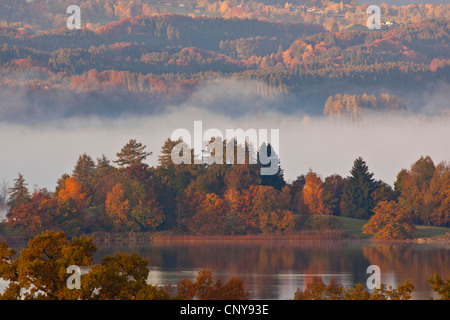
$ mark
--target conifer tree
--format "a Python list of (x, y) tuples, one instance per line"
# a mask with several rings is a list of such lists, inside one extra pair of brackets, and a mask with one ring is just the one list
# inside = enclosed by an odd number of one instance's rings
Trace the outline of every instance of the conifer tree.
[(377, 188), (377, 184), (373, 177), (373, 173), (370, 173), (366, 162), (360, 157), (355, 160), (352, 168), (350, 172), (352, 174), (346, 180), (343, 197), (344, 211), (341, 213), (346, 216), (357, 218), (368, 218), (373, 214), (372, 210), (376, 204), (373, 195)]
[(145, 150), (146, 146), (141, 143), (138, 143), (135, 139), (131, 139), (121, 150), (120, 152), (115, 155), (119, 158), (113, 162), (123, 168), (128, 167), (132, 165), (141, 164), (148, 156), (152, 155), (152, 152), (146, 152)]
[(11, 208), (13, 208), (23, 203), (24, 203), (28, 202), (31, 198), (28, 190), (27, 185), (23, 176), (21, 173), (18, 173), (18, 178), (14, 180), (14, 186), (10, 189), (9, 196), (9, 203), (8, 203)]
[(80, 155), (73, 171), (72, 176), (78, 180), (81, 185), (84, 192), (89, 195), (93, 193), (93, 186), (95, 174), (95, 164), (92, 158), (85, 153)]
[(262, 149), (266, 147), (266, 152), (267, 158), (277, 159), (278, 163), (278, 168), (277, 172), (273, 175), (261, 175), (261, 185), (271, 186), (280, 191), (286, 184), (284, 177), (284, 172), (280, 165), (280, 161), (278, 155), (273, 148), (270, 143), (268, 144), (263, 143), (260, 148), (260, 152), (258, 152), (258, 164), (262, 167), (270, 167), (274, 163), (264, 164), (260, 163), (260, 154)]

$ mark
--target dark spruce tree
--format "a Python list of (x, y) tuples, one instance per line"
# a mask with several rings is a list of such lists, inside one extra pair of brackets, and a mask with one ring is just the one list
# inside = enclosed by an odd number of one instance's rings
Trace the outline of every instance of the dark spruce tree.
[(268, 168), (274, 163), (262, 164), (260, 160), (261, 150), (266, 147), (266, 152), (267, 158), (274, 159), (278, 159), (278, 168), (277, 172), (273, 175), (261, 175), (261, 185), (271, 186), (278, 190), (282, 190), (283, 187), (287, 185), (284, 179), (284, 174), (283, 170), (280, 165), (280, 161), (278, 156), (275, 151), (272, 147), (270, 143), (268, 144), (263, 143), (260, 148), (258, 155), (258, 163), (259, 167)]
[(343, 210), (342, 215), (357, 218), (368, 218), (373, 214), (372, 210), (376, 205), (374, 197), (374, 193), (377, 189), (377, 184), (373, 177), (373, 173), (370, 173), (366, 162), (360, 157), (355, 160), (352, 168), (350, 172), (351, 174), (346, 180), (343, 197), (342, 196), (343, 206)]

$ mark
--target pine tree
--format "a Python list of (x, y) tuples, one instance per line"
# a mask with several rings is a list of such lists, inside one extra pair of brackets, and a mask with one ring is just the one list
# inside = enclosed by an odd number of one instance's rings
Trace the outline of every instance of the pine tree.
[(350, 172), (352, 174), (346, 180), (343, 198), (344, 209), (342, 214), (346, 216), (358, 218), (368, 218), (373, 214), (372, 210), (376, 205), (373, 194), (377, 188), (377, 184), (373, 177), (373, 173), (370, 173), (365, 161), (360, 157), (355, 160), (352, 168)]
[(8, 203), (11, 208), (13, 208), (23, 203), (24, 203), (28, 202), (31, 198), (28, 190), (27, 185), (23, 176), (21, 173), (18, 173), (18, 178), (14, 180), (14, 186), (10, 189), (9, 196), (9, 201)]
[(161, 167), (167, 169), (174, 166), (174, 162), (172, 160), (172, 152), (176, 146), (180, 157), (186, 160), (186, 163), (189, 163), (188, 156), (182, 153), (186, 150), (190, 151), (190, 163), (194, 163), (193, 154), (193, 150), (191, 150), (187, 144), (183, 142), (181, 138), (177, 140), (171, 140), (169, 137), (164, 143), (161, 149), (161, 154), (158, 158), (159, 163)]
[(113, 167), (111, 164), (109, 159), (103, 154), (102, 153), (102, 157), (97, 158), (97, 163), (95, 167), (95, 180), (98, 180), (106, 176), (112, 171)]
[(152, 155), (152, 152), (146, 152), (145, 150), (146, 146), (139, 143), (134, 139), (131, 139), (121, 150), (120, 152), (115, 155), (119, 158), (113, 162), (117, 164), (122, 168), (137, 164), (141, 164), (148, 156)]
[[(261, 175), (261, 185), (271, 186), (280, 191), (286, 184), (284, 177), (284, 172), (280, 165), (280, 161), (278, 156), (275, 151), (272, 147), (270, 143), (268, 144), (262, 143), (260, 150), (266, 147), (267, 151), (266, 154), (268, 158), (273, 159), (278, 159), (278, 168), (277, 172), (273, 175)], [(260, 163), (260, 151), (258, 154), (258, 164), (262, 167), (269, 168), (273, 163), (265, 164)]]
[(74, 168), (72, 176), (78, 180), (82, 187), (82, 189), (87, 195), (91, 195), (93, 191), (93, 183), (95, 175), (95, 164), (92, 158), (85, 153), (82, 155), (80, 155)]

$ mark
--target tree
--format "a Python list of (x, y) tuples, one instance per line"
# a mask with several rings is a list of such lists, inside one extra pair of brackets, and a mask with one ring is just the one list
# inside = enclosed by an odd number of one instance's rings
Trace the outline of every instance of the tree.
[(332, 211), (325, 207), (324, 202), (324, 190), (322, 181), (314, 172), (310, 171), (306, 177), (305, 183), (305, 187), (303, 191), (304, 199), (305, 203), (308, 207), (309, 212), (312, 214), (330, 214)]
[(7, 205), (10, 191), (9, 184), (3, 179), (1, 184), (0, 187), (0, 207)]
[(187, 224), (188, 228), (191, 232), (195, 234), (210, 235), (216, 235), (225, 234), (226, 230), (226, 205), (223, 199), (222, 199), (217, 195), (213, 193), (207, 193), (199, 205), (196, 214), (190, 218)]
[(376, 204), (373, 197), (374, 192), (377, 188), (377, 184), (373, 178), (373, 173), (370, 173), (365, 161), (360, 157), (355, 160), (352, 168), (350, 172), (352, 174), (346, 180), (343, 197), (343, 204), (344, 210), (343, 215), (358, 218), (369, 218), (372, 214), (372, 210)]
[(296, 178), (292, 183), (291, 187), (292, 205), (292, 211), (299, 214), (307, 214), (309, 213), (309, 209), (305, 202), (304, 196), (304, 192), (306, 181), (306, 177), (305, 175), (301, 175)]
[(233, 165), (225, 171), (224, 181), (225, 185), (229, 188), (233, 188), (237, 190), (241, 190), (249, 188), (252, 185), (256, 185), (260, 184), (260, 179), (263, 180), (259, 175), (259, 174), (255, 172), (255, 168), (250, 165), (242, 164), (236, 164), (238, 165)]
[(264, 212), (260, 213), (259, 218), (259, 227), (262, 233), (274, 233), (289, 232), (293, 230), (295, 225), (295, 220), (294, 216), (291, 211), (279, 209), (276, 209), (268, 212)]
[[(407, 210), (409, 215), (415, 223), (422, 224), (424, 223), (429, 225), (433, 219), (433, 213), (436, 209), (440, 179), (440, 172), (438, 171), (435, 176), (436, 168), (431, 158), (427, 156), (428, 157), (422, 157), (413, 164), (410, 170), (402, 170), (397, 177), (396, 186), (396, 192), (398, 189), (399, 195), (398, 202)], [(434, 184), (435, 188), (431, 189), (431, 183), (434, 176)]]
[(254, 186), (253, 191), (252, 210), (249, 219), (256, 219), (256, 224), (260, 232), (266, 233), (283, 232), (288, 232), (294, 229), (295, 222), (294, 216), (291, 211), (285, 209), (285, 203), (280, 203), (280, 192), (271, 186)]
[(147, 284), (147, 280), (149, 272), (147, 266), (149, 261), (141, 257), (137, 254), (118, 253), (113, 256), (109, 255), (104, 256), (101, 263), (93, 266), (88, 273), (82, 276), (81, 281), (81, 292), (77, 292), (80, 298), (86, 300), (128, 300), (169, 299), (170, 295), (165, 291), (153, 286)]
[(428, 156), (424, 157), (423, 156), (413, 164), (410, 171), (414, 179), (416, 184), (417, 184), (421, 190), (428, 187), (433, 177), (436, 168), (432, 159)]
[(113, 169), (113, 167), (111, 164), (110, 160), (103, 154), (101, 157), (97, 158), (97, 162), (94, 170), (95, 174), (95, 181), (98, 182), (98, 180), (110, 174)]
[[(8, 247), (5, 242), (0, 242), (0, 277), (9, 282), (8, 286), (0, 297), (0, 299), (16, 300), (21, 299), (37, 299), (60, 300), (76, 299), (89, 300), (102, 300), (135, 299), (139, 300), (160, 299), (170, 299), (169, 288), (158, 287), (147, 284), (148, 272), (148, 261), (135, 254), (118, 253), (113, 256), (107, 255), (103, 257), (101, 264), (93, 264), (93, 256), (97, 249), (94, 244), (92, 238), (82, 237), (68, 241), (64, 233), (47, 232), (33, 238), (28, 244), (28, 248), (21, 250), (18, 258), (14, 259), (16, 252)], [(88, 272), (82, 272), (80, 289), (70, 290), (66, 284), (70, 274), (67, 273), (67, 268), (73, 264), (81, 268), (91, 267)]]
[(227, 221), (227, 229), (230, 234), (241, 234), (258, 232), (258, 218), (253, 210), (253, 201), (257, 187), (252, 186), (247, 189), (239, 190), (232, 188), (227, 188), (224, 194), (224, 199), (228, 208)]
[(332, 278), (329, 285), (326, 285), (320, 277), (313, 277), (311, 281), (307, 283), (304, 291), (299, 289), (295, 292), (294, 296), (294, 300), (342, 300), (343, 296), (343, 287), (337, 282), (335, 278)]
[(149, 156), (152, 155), (152, 152), (145, 152), (146, 146), (139, 143), (134, 139), (131, 139), (121, 150), (120, 152), (115, 155), (119, 158), (113, 162), (117, 164), (122, 168), (141, 163)]
[(69, 276), (66, 272), (67, 267), (71, 265), (76, 265), (80, 267), (86, 267), (92, 264), (93, 258), (96, 248), (93, 243), (93, 239), (84, 237), (73, 239), (70, 243), (63, 233), (48, 232), (35, 236), (28, 244), (28, 248), (21, 250), (20, 255), (17, 259), (13, 260), (15, 254), (14, 250), (8, 249), (5, 243), (0, 243), (0, 278), (7, 280), (9, 284), (4, 293), (8, 299), (19, 299), (23, 298), (28, 299), (70, 299), (72, 294), (71, 290), (67, 289), (66, 282)]
[(431, 284), (431, 289), (437, 293), (438, 293), (440, 301), (441, 300), (450, 300), (450, 279), (449, 279), (445, 281), (435, 272), (433, 272), (433, 277), (427, 281)]
[(404, 284), (399, 284), (396, 289), (391, 286), (387, 287), (385, 283), (380, 284), (380, 288), (375, 288), (369, 298), (369, 300), (410, 300), (412, 296), (412, 293), (415, 289), (414, 285), (412, 284), (410, 280), (406, 280)]
[(119, 231), (124, 229), (127, 227), (129, 219), (130, 204), (128, 199), (125, 198), (125, 190), (121, 184), (117, 184), (117, 185), (113, 187), (112, 191), (107, 194), (105, 205), (105, 210), (107, 215), (111, 220), (113, 227), (115, 231)]
[(196, 282), (192, 282), (190, 279), (185, 279), (180, 282), (177, 287), (177, 299), (190, 300), (196, 299), (201, 300), (248, 300), (250, 294), (244, 288), (243, 281), (234, 276), (226, 283), (224, 285), (221, 279), (218, 279), (214, 282), (210, 271), (206, 270), (199, 270)]
[(154, 201), (149, 201), (145, 204), (139, 204), (132, 206), (130, 211), (129, 218), (130, 216), (129, 228), (134, 231), (154, 231), (164, 222), (165, 216), (163, 210), (156, 203), (156, 201), (152, 200)]
[(376, 180), (377, 187), (373, 194), (373, 198), (376, 204), (380, 201), (393, 201), (397, 199), (396, 194), (390, 185), (380, 180), (378, 180), (377, 182)]
[(81, 185), (83, 192), (89, 197), (93, 192), (95, 173), (96, 166), (92, 158), (85, 153), (81, 155), (80, 154), (73, 171), (72, 176), (78, 180)]
[(343, 193), (345, 183), (343, 178), (339, 175), (336, 174), (326, 177), (323, 185), (324, 187), (324, 196), (323, 198), (325, 207), (329, 209), (332, 215), (336, 215), (339, 216), (341, 212), (340, 211), (340, 204)]
[(83, 191), (82, 185), (75, 177), (70, 177), (65, 180), (63, 188), (58, 192), (57, 197), (60, 202), (64, 202), (70, 199), (74, 201), (75, 205), (80, 209), (87, 207), (86, 195)]
[(21, 230), (26, 236), (33, 236), (43, 231), (47, 228), (52, 227), (54, 223), (53, 219), (55, 208), (49, 194), (39, 191), (34, 193), (30, 200), (21, 203), (13, 207), (7, 214), (7, 224), (12, 228)]
[(167, 169), (175, 165), (172, 160), (172, 153), (174, 150), (174, 148), (178, 146), (179, 150), (179, 157), (185, 159), (184, 151), (190, 151), (190, 158), (186, 158), (189, 159), (191, 164), (193, 163), (193, 150), (191, 150), (187, 144), (183, 142), (181, 138), (174, 141), (169, 138), (165, 142), (161, 149), (161, 154), (158, 158), (159, 163), (161, 167)]
[(27, 185), (23, 176), (21, 173), (18, 173), (18, 178), (14, 180), (14, 186), (10, 189), (9, 194), (9, 200), (8, 205), (12, 208), (13, 208), (21, 204), (28, 202), (31, 198), (28, 190)]
[(72, 177), (69, 177), (64, 180), (63, 187), (59, 187), (57, 195), (54, 199), (56, 203), (56, 215), (54, 219), (57, 223), (59, 229), (65, 232), (69, 236), (77, 235), (82, 230), (85, 214), (85, 209), (87, 208), (88, 204), (86, 197), (86, 193), (82, 190), (82, 186), (76, 178)]
[(386, 240), (401, 239), (411, 239), (414, 235), (415, 229), (405, 209), (399, 204), (394, 201), (380, 201), (374, 209), (374, 214), (370, 219), (368, 223), (363, 226), (363, 233), (369, 234), (373, 234), (374, 238)]
[(66, 174), (61, 174), (63, 175), (59, 178), (58, 179), (56, 183), (55, 194), (58, 194), (60, 190), (64, 189), (65, 187), (66, 181), (69, 177), (70, 179), (70, 175), (65, 173)]
[(435, 225), (442, 226), (448, 226), (450, 223), (450, 165), (443, 163), (438, 165), (435, 171), (435, 174), (430, 184), (430, 188), (432, 192), (431, 196), (434, 201), (434, 209), (431, 215), (430, 219)]
[(363, 284), (356, 284), (354, 288), (345, 288), (337, 282), (335, 278), (331, 279), (329, 285), (325, 284), (320, 277), (313, 277), (312, 281), (307, 284), (305, 290), (303, 291), (299, 289), (295, 292), (294, 300), (410, 300), (412, 296), (411, 293), (416, 289), (409, 279), (403, 284), (399, 284), (396, 289), (391, 286), (387, 287), (383, 282), (378, 289), (374, 289), (372, 294), (365, 290)]
[(261, 175), (261, 185), (271, 186), (280, 191), (286, 184), (284, 177), (284, 172), (280, 165), (280, 161), (278, 156), (273, 148), (270, 143), (268, 144), (263, 143), (261, 146), (257, 156), (258, 156), (258, 162), (262, 168), (267, 168), (274, 164), (271, 162), (268, 164), (261, 164), (260, 161), (261, 151), (269, 159), (278, 163), (278, 167), (276, 173), (272, 175)]

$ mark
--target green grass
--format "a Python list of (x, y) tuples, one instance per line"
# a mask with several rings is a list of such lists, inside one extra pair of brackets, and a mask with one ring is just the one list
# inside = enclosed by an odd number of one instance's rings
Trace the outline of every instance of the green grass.
[[(352, 238), (370, 238), (371, 236), (367, 234), (362, 234), (362, 226), (369, 221), (364, 219), (358, 219), (346, 217), (335, 216), (343, 224), (343, 228), (346, 233)], [(416, 225), (416, 234), (415, 238), (443, 238), (448, 231), (450, 234), (450, 228), (439, 227), (429, 226), (422, 226)]]
[(439, 227), (427, 226), (416, 226), (416, 238), (428, 238), (430, 237), (435, 238), (439, 238), (444, 237), (447, 232), (450, 233), (450, 228)]
[(346, 217), (336, 216), (337, 219), (342, 223), (344, 231), (352, 238), (370, 238), (370, 235), (364, 234), (362, 232), (362, 227), (369, 221), (364, 219), (359, 219)]

